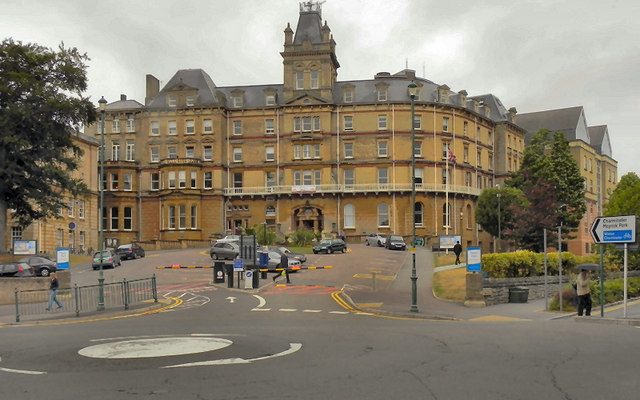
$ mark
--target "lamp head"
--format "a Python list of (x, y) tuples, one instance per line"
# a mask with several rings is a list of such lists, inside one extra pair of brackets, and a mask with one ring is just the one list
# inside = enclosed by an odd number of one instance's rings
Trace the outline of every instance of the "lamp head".
[(104, 98), (103, 95), (100, 100), (98, 102), (99, 106), (99, 110), (102, 112), (104, 112), (106, 109), (107, 102)]
[(414, 83), (416, 82), (410, 81), (412, 82), (408, 85), (408, 89), (409, 95), (411, 99), (415, 99), (417, 96), (418, 90), (418, 86)]

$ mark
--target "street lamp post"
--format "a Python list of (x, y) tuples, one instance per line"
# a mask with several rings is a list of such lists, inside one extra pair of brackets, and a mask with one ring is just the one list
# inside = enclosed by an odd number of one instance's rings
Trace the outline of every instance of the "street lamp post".
[(411, 188), (412, 238), (412, 263), (411, 278), (412, 301), (410, 309), (410, 312), (418, 312), (417, 301), (417, 284), (416, 261), (416, 244), (415, 211), (415, 198), (416, 194), (415, 175), (416, 166), (415, 165), (415, 99), (417, 95), (417, 85), (412, 81), (408, 86), (409, 95), (411, 100)]
[[(497, 195), (498, 203), (498, 252), (501, 252), (501, 193), (498, 191)], [(498, 190), (501, 190), (500, 189), (499, 184), (498, 186)]]
[(99, 242), (100, 262), (98, 282), (99, 290), (98, 304), (97, 308), (99, 312), (105, 310), (104, 295), (104, 283), (103, 262), (104, 240), (104, 186), (105, 182), (104, 175), (105, 149), (105, 117), (107, 101), (102, 97), (98, 102), (99, 103), (101, 127), (100, 152), (100, 165), (99, 188)]

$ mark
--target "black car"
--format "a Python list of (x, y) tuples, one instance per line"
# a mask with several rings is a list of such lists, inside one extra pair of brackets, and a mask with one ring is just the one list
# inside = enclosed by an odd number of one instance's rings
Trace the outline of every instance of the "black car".
[(391, 235), (387, 237), (387, 239), (385, 245), (386, 248), (394, 250), (406, 250), (406, 244), (401, 236), (395, 235)]
[(316, 254), (323, 252), (329, 254), (336, 252), (346, 253), (347, 247), (346, 243), (340, 239), (325, 239), (327, 240), (322, 240), (319, 244), (313, 247), (313, 253)]
[(31, 277), (36, 276), (35, 272), (33, 267), (28, 264), (24, 262), (18, 262), (14, 263), (0, 264), (0, 276), (5, 277)]
[(36, 275), (45, 277), (49, 276), (51, 272), (57, 272), (57, 266), (56, 262), (44, 257), (38, 256), (31, 256), (29, 257), (20, 258), (19, 262), (23, 262), (29, 264), (35, 270)]
[(130, 243), (132, 244), (127, 244), (119, 246), (116, 250), (116, 252), (119, 256), (121, 260), (125, 260), (136, 259), (140, 258), (145, 257), (145, 250), (139, 245), (135, 243)]

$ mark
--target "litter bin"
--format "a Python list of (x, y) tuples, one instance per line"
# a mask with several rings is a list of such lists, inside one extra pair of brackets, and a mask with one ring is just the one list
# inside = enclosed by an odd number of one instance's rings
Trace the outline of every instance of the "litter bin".
[(227, 282), (228, 288), (233, 288), (234, 280), (234, 276), (233, 265), (231, 264), (225, 264), (224, 267), (227, 277)]
[(214, 275), (213, 280), (214, 283), (224, 283), (225, 279), (224, 274), (225, 274), (224, 267), (224, 262), (220, 262), (218, 261), (214, 263), (213, 270)]
[(525, 287), (510, 287), (509, 290), (509, 303), (527, 303), (528, 299), (529, 289)]

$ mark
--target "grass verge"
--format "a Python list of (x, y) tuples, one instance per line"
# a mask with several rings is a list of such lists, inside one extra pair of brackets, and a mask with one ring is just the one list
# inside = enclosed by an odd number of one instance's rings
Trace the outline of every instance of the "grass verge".
[(433, 289), (436, 296), (443, 299), (459, 302), (464, 302), (466, 293), (466, 268), (459, 268), (451, 270), (443, 271), (434, 274), (433, 279)]

